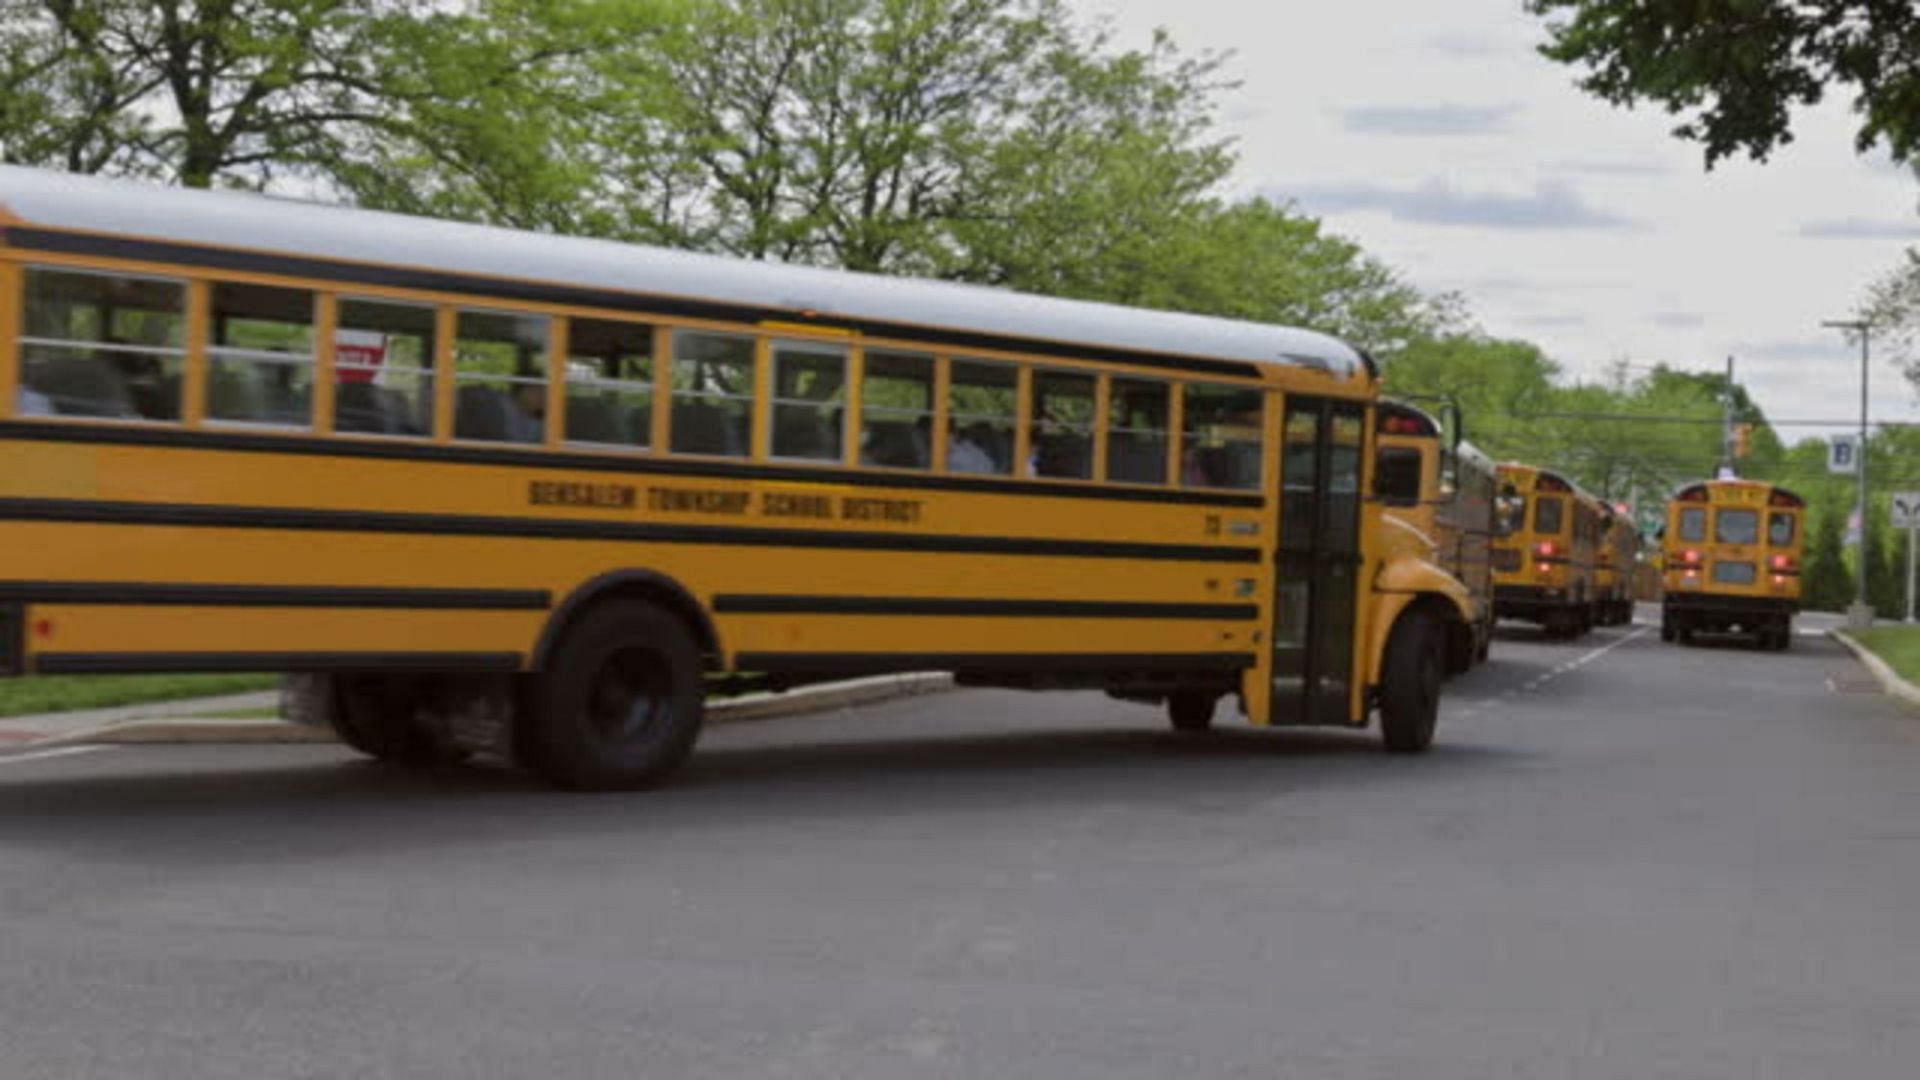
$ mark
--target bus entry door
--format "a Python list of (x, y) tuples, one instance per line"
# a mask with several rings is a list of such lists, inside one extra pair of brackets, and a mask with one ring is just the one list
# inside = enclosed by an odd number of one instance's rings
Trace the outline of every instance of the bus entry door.
[(1364, 415), (1360, 405), (1318, 398), (1290, 397), (1286, 403), (1281, 459), (1282, 488), (1274, 598), (1272, 722), (1282, 724), (1353, 724), (1349, 708), (1360, 556), (1360, 484)]

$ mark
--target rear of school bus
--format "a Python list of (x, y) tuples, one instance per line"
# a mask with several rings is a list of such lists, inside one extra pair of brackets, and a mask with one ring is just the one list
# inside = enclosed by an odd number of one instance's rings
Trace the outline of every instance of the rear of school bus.
[(1457, 674), (1488, 657), (1493, 628), (1491, 555), (1489, 545), (1492, 524), (1493, 464), (1468, 442), (1450, 446), (1442, 424), (1434, 416), (1406, 403), (1388, 400), (1381, 402), (1374, 491), (1387, 517), (1417, 531), (1431, 547), (1433, 561), (1462, 584), (1473, 607), (1472, 634), (1449, 652), (1449, 668)]
[(1764, 648), (1783, 651), (1792, 645), (1792, 619), (1800, 607), (1805, 501), (1791, 491), (1760, 481), (1714, 480), (1691, 484), (1678, 491), (1669, 503), (1665, 534), (1662, 639), (1689, 644), (1697, 633), (1740, 633)]
[(1631, 518), (1623, 509), (1602, 502), (1597, 504), (1600, 518), (1600, 542), (1596, 550), (1594, 618), (1598, 626), (1623, 625), (1632, 622), (1634, 581), (1638, 566), (1639, 536)]
[(1498, 465), (1493, 557), (1495, 609), (1497, 617), (1537, 623), (1555, 637), (1573, 637), (1585, 633), (1592, 625), (1593, 580), (1598, 519), (1597, 504), (1561, 474), (1529, 465), (1511, 462)]

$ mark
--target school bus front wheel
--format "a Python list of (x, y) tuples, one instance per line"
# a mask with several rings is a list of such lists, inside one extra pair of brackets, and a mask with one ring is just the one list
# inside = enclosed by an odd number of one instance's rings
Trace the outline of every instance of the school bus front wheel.
[(1417, 607), (1406, 610), (1397, 620), (1391, 632), (1384, 661), (1382, 681), (1378, 691), (1382, 741), (1387, 750), (1398, 753), (1422, 752), (1429, 748), (1434, 736), (1443, 674), (1442, 627), (1428, 614)]

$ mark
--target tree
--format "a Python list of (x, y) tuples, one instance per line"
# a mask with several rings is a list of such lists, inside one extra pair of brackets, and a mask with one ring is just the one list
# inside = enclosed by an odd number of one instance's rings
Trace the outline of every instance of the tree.
[(1913, 161), (1920, 152), (1920, 7), (1908, 0), (1526, 0), (1530, 12), (1546, 17), (1550, 41), (1540, 51), (1554, 60), (1585, 68), (1580, 87), (1614, 104), (1630, 106), (1649, 101), (1685, 118), (1673, 134), (1703, 145), (1707, 167), (1739, 152), (1760, 160), (1792, 140), (1792, 109), (1818, 103), (1833, 86), (1850, 88), (1859, 122), (1855, 143), (1861, 152), (1883, 141), (1897, 161)]
[(1114, 51), (1104, 34), (1079, 28), (1059, 0), (724, 0), (701, 6), (681, 29), (635, 59), (661, 67), (653, 102), (605, 132), (607, 172), (618, 179), (605, 194), (634, 237), (743, 256), (1010, 285), (1061, 295), (1109, 294), (1104, 267), (1123, 266), (1184, 225), (1232, 165), (1226, 142), (1211, 134), (1215, 59), (1184, 57), (1162, 36), (1147, 51)]
[(76, 172), (147, 176), (196, 188), (220, 184), (264, 188), (289, 175), (336, 186), (369, 202), (397, 201), (395, 192), (432, 175), (465, 182), (469, 201), (485, 204), (464, 216), (505, 216), (534, 202), (505, 178), (529, 183), (562, 157), (548, 152), (567, 129), (554, 123), (555, 111), (529, 108), (536, 97), (552, 104), (580, 57), (642, 34), (657, 23), (654, 5), (601, 0), (546, 4), (531, 0), (487, 0), (454, 8), (421, 0), (226, 0), (220, 3), (141, 2), (137, 0), (0, 0), (0, 159)]
[(1846, 510), (1832, 503), (1809, 506), (1811, 541), (1803, 578), (1803, 601), (1809, 609), (1835, 611), (1844, 609), (1853, 596), (1853, 586), (1843, 551), (1843, 530)]

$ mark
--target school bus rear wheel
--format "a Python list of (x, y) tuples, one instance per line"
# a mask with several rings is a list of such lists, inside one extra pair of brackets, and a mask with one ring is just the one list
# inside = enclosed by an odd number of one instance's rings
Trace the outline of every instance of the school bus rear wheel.
[(346, 746), (377, 760), (410, 766), (426, 766), (456, 760), (460, 756), (448, 750), (419, 714), (421, 702), (416, 681), (403, 676), (369, 675), (339, 675), (331, 677), (319, 691), (327, 694), (327, 716), (334, 733)]
[(1177, 731), (1185, 733), (1205, 732), (1211, 728), (1218, 699), (1218, 695), (1204, 691), (1182, 690), (1170, 694), (1166, 700), (1171, 726)]
[(525, 764), (553, 784), (576, 790), (639, 789), (659, 782), (685, 759), (696, 741), (702, 721), (704, 688), (698, 642), (680, 617), (647, 603), (613, 600), (588, 612), (567, 630), (546, 671), (531, 685), (517, 749)]

